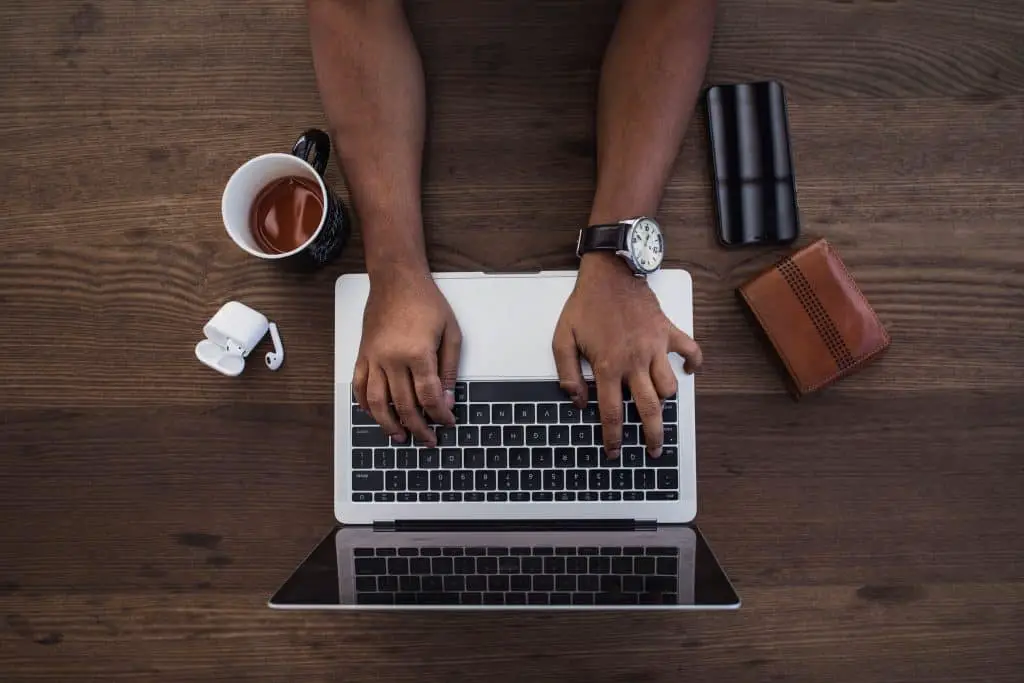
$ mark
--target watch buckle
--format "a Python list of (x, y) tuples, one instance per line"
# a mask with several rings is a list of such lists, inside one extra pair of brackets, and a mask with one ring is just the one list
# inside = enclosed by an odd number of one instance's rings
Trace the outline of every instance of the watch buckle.
[(578, 232), (578, 236), (577, 240), (576, 251), (577, 258), (581, 258), (581, 253), (580, 253), (582, 242), (583, 230), (586, 228), (581, 228)]

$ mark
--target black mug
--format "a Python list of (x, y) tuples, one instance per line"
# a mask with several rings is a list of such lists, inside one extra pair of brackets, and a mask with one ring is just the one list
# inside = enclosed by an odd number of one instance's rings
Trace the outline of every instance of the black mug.
[[(323, 178), (330, 155), (331, 144), (328, 134), (316, 128), (304, 132), (295, 143), (291, 153), (267, 153), (251, 159), (237, 169), (228, 181), (222, 196), (222, 218), (229, 236), (242, 250), (261, 259), (276, 261), (305, 270), (318, 268), (330, 262), (340, 254), (347, 241), (350, 230), (350, 220), (344, 204), (326, 184)], [(277, 180), (295, 176), (319, 187), (322, 210), (318, 227), (300, 245), (288, 251), (276, 252), (264, 248), (254, 236), (252, 218), (254, 204), (262, 192)]]

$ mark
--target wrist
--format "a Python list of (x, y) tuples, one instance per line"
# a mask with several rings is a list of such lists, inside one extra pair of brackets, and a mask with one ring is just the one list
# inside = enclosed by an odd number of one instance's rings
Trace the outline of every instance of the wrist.
[(402, 225), (391, 223), (363, 223), (362, 228), (365, 260), (367, 272), (371, 280), (405, 275), (422, 276), (429, 276), (429, 266), (425, 250), (422, 229), (417, 221)]
[(619, 256), (614, 253), (605, 251), (587, 253), (582, 256), (579, 269), (579, 279), (585, 279), (616, 280), (634, 282), (638, 280), (630, 266)]

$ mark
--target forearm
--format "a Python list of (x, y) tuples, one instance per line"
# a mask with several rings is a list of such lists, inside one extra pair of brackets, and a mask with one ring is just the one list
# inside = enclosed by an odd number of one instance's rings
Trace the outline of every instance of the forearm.
[(655, 214), (702, 83), (714, 25), (715, 0), (630, 0), (623, 8), (606, 53), (601, 75), (597, 127), (598, 182), (590, 218), (590, 224), (615, 222), (630, 217)]
[(372, 274), (397, 267), (427, 270), (421, 215), (421, 171), (425, 118), (423, 67), (399, 0), (308, 0), (310, 35), (318, 87), (335, 146), (361, 227), (368, 273)]

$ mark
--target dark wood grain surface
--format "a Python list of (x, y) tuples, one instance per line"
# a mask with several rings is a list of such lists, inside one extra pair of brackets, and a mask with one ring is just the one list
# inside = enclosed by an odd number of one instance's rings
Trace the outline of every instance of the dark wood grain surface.
[[(703, 123), (693, 122), (663, 204), (671, 261), (694, 275), (696, 331), (708, 361), (697, 382), (700, 522), (745, 600), (739, 613), (656, 615), (360, 615), (272, 613), (264, 601), (331, 524), (332, 282), (362, 267), (358, 235), (337, 267), (304, 279), (248, 259), (225, 237), (219, 216), (220, 191), (233, 168), (253, 154), (286, 149), (302, 128), (322, 124), (300, 0), (142, 2), (138, 0), (8, 0), (0, 5), (0, 459), (0, 680), (222, 680), (765, 681), (1019, 681), (1024, 675), (1024, 464), (1024, 14), (1018, 0), (822, 0), (722, 1), (708, 79), (711, 83), (776, 77), (787, 85), (804, 233), (832, 240), (892, 333), (895, 345), (880, 363), (809, 401), (793, 404), (733, 301), (732, 288), (779, 256), (775, 250), (724, 251), (714, 244)], [(613, 2), (418, 2), (409, 8), (429, 76), (431, 119), (425, 203), (431, 261), (437, 270), (571, 268), (575, 231), (586, 216), (593, 183), (592, 109), (599, 61), (616, 12)], [(245, 301), (279, 321), (289, 354), (280, 374), (256, 366), (232, 381), (199, 366), (191, 352), (205, 320), (229, 298)]]

